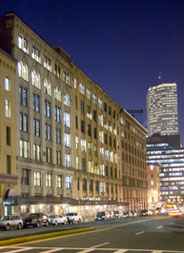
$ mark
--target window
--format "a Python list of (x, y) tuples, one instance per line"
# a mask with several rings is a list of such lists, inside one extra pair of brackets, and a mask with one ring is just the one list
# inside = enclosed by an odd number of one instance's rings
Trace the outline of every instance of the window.
[(52, 187), (52, 174), (51, 173), (47, 173), (46, 176), (46, 187)]
[(21, 105), (26, 106), (27, 106), (27, 89), (23, 88), (24, 87), (19, 87), (19, 101)]
[(55, 140), (57, 144), (61, 144), (61, 129), (56, 128), (55, 136), (56, 134), (55, 138), (56, 136)]
[(84, 102), (82, 101), (80, 101), (80, 110), (81, 114), (84, 114)]
[(79, 87), (80, 92), (83, 96), (85, 92), (85, 89), (84, 84), (80, 82)]
[(81, 132), (84, 133), (85, 133), (85, 131), (84, 120), (81, 120)]
[(75, 119), (76, 129), (78, 129), (78, 117), (76, 115)]
[(62, 176), (61, 175), (57, 175), (56, 184), (57, 189), (58, 188), (62, 188)]
[(106, 149), (104, 153), (105, 157), (106, 162), (108, 159), (108, 150)]
[(21, 112), (20, 113), (20, 130), (26, 132), (28, 132), (28, 115), (24, 114)]
[(90, 154), (91, 156), (92, 150), (92, 143), (90, 142), (88, 142), (88, 154)]
[(94, 156), (97, 157), (97, 145), (94, 145)]
[(82, 170), (85, 171), (86, 171), (86, 162), (85, 158), (82, 158)]
[(111, 107), (109, 107), (108, 110), (109, 115), (111, 115)]
[(12, 156), (8, 155), (6, 157), (6, 168), (7, 174), (11, 174), (11, 157)]
[(44, 110), (44, 114), (45, 116), (50, 118), (51, 116), (51, 103), (49, 101), (45, 100)]
[(97, 102), (97, 98), (95, 94), (93, 94), (93, 104), (96, 104)]
[(101, 192), (104, 193), (105, 191), (105, 183), (104, 182), (100, 182), (100, 184)]
[(79, 137), (77, 135), (75, 138), (76, 149), (78, 150), (79, 148)]
[(21, 184), (24, 185), (29, 185), (29, 170), (24, 168), (22, 170)]
[(63, 72), (63, 78), (65, 83), (69, 85), (70, 83), (70, 78), (69, 74), (68, 74), (65, 72)]
[(86, 141), (83, 139), (81, 139), (81, 151), (84, 152), (86, 151)]
[(96, 192), (99, 192), (99, 181), (96, 181), (95, 184), (95, 188)]
[(76, 95), (75, 97), (75, 108), (77, 111), (78, 107), (78, 99)]
[(56, 163), (57, 165), (61, 165), (61, 151), (58, 151), (57, 149), (56, 154)]
[(51, 163), (52, 161), (52, 149), (48, 147), (46, 147), (46, 161), (47, 163)]
[(60, 108), (56, 106), (55, 107), (55, 121), (60, 122), (61, 122), (61, 108)]
[(39, 161), (41, 161), (41, 150), (40, 145), (36, 144), (33, 144), (33, 159)]
[(88, 133), (88, 136), (91, 136), (91, 124), (88, 124), (88, 131), (87, 129)]
[(107, 134), (104, 134), (104, 143), (107, 144)]
[(102, 144), (103, 142), (103, 131), (99, 131), (99, 140)]
[(89, 89), (87, 87), (86, 92), (87, 99), (89, 99), (90, 101), (91, 97), (91, 93)]
[(45, 93), (51, 96), (51, 85), (50, 80), (49, 82), (46, 78), (44, 81), (44, 93)]
[(98, 104), (100, 109), (102, 109), (102, 102), (101, 98), (98, 98)]
[(104, 111), (107, 112), (107, 105), (104, 101)]
[(104, 168), (104, 164), (100, 164), (100, 175), (103, 175), (104, 177), (105, 173)]
[(48, 57), (44, 56), (44, 67), (48, 69), (50, 72), (52, 70), (51, 65), (51, 61)]
[(80, 157), (76, 156), (76, 168), (78, 171), (79, 167), (79, 158)]
[(97, 114), (96, 110), (93, 110), (93, 119), (96, 123), (97, 118)]
[(83, 192), (86, 192), (87, 190), (87, 181), (84, 177), (83, 179)]
[(109, 136), (109, 145), (112, 146), (112, 138), (113, 137)]
[(97, 128), (94, 127), (94, 138), (97, 139)]
[(89, 191), (92, 192), (93, 192), (93, 180), (90, 180), (89, 183)]
[(64, 94), (64, 105), (70, 107), (70, 98), (69, 94)]
[(108, 195), (109, 193), (109, 183), (106, 183), (106, 191)]
[(91, 108), (88, 104), (87, 106), (87, 116), (90, 120), (91, 118)]
[(71, 135), (68, 133), (64, 133), (64, 145), (67, 147), (71, 147)]
[(21, 62), (18, 62), (18, 73), (19, 77), (20, 77), (26, 81), (28, 81), (28, 69), (27, 65)]
[(8, 77), (5, 77), (4, 83), (4, 87), (6, 91), (10, 91), (10, 81)]
[(74, 78), (74, 87), (76, 90), (77, 86), (77, 80), (78, 79)]
[(34, 71), (32, 71), (31, 74), (32, 85), (39, 89), (41, 88), (40, 85), (40, 75)]
[(54, 71), (54, 75), (56, 75), (59, 79), (60, 77), (60, 71), (61, 73), (60, 68), (56, 63), (55, 65)]
[(18, 47), (24, 51), (24, 52), (28, 53), (29, 52), (28, 49), (28, 41), (21, 35), (19, 35), (18, 38)]
[(111, 193), (112, 195), (114, 191), (113, 187), (113, 184), (111, 182)]
[(32, 58), (36, 60), (37, 62), (41, 62), (40, 54), (40, 50), (39, 50), (33, 46), (32, 51)]
[(80, 179), (81, 178), (77, 177), (77, 190), (80, 191)]
[(99, 125), (102, 126), (103, 126), (103, 115), (100, 114), (98, 115), (99, 119)]
[(27, 152), (29, 152), (28, 148), (29, 144), (28, 141), (22, 140), (20, 140), (20, 157), (28, 158), (29, 153)]
[(103, 148), (101, 146), (99, 150), (100, 152), (100, 159), (103, 159)]
[(41, 186), (42, 177), (41, 176), (41, 172), (37, 172), (39, 171), (35, 172), (34, 173), (34, 186)]
[(45, 139), (51, 141), (51, 125), (46, 123), (45, 124)]
[(9, 145), (10, 147), (11, 143), (11, 128), (10, 127), (6, 127), (6, 145)]
[(38, 136), (40, 136), (40, 120), (36, 119), (33, 119), (33, 135)]
[(93, 173), (92, 162), (90, 161), (88, 161), (88, 172)]
[(54, 89), (54, 99), (60, 102), (61, 102), (61, 92), (60, 88), (56, 87)]
[(7, 98), (5, 101), (5, 117), (10, 118), (11, 118), (11, 103)]
[(72, 176), (66, 176), (65, 179), (65, 186), (67, 189), (71, 189), (72, 185)]
[(71, 167), (71, 154), (65, 154), (65, 167), (67, 168)]
[(70, 113), (66, 112), (64, 112), (64, 124), (66, 127), (70, 127)]
[(33, 110), (37, 112), (40, 112), (40, 96), (36, 94), (33, 94)]
[(108, 176), (109, 176), (109, 171), (108, 166), (105, 166), (105, 175)]
[(114, 110), (113, 111), (113, 118), (115, 119), (116, 114)]

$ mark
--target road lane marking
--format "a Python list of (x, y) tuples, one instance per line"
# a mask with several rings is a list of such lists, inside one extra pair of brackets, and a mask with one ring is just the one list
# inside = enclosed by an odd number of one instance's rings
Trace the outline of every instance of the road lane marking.
[(135, 235), (139, 235), (144, 233), (144, 231), (140, 231), (142, 232), (135, 233)]
[(55, 252), (66, 249), (64, 248), (55, 248), (57, 249), (53, 249), (46, 251), (43, 252), (45, 253), (50, 253)]
[(20, 248), (15, 250), (9, 251), (7, 252), (11, 253), (14, 253), (23, 251), (27, 250), (25, 251), (33, 249), (32, 247), (24, 247), (26, 248), (21, 248), (20, 250)]
[[(82, 251), (79, 252), (81, 253), (85, 253), (93, 251), (99, 247), (103, 246), (109, 244), (109, 242), (105, 242), (105, 243), (98, 244), (91, 247)], [(99, 249), (100, 249), (101, 248), (99, 248)]]
[(121, 249), (114, 252), (115, 253), (124, 253), (128, 251), (128, 249)]
[(60, 239), (69, 237), (78, 236), (83, 234), (83, 235), (91, 233), (95, 233), (103, 231), (111, 230), (115, 228), (123, 227), (129, 225), (140, 223), (147, 222), (151, 220), (157, 220), (158, 218), (153, 217), (155, 218), (150, 218), (149, 220), (145, 219), (143, 220), (133, 221), (121, 224), (120, 224), (106, 228), (99, 229), (91, 231), (89, 231), (73, 234), (64, 235), (53, 237), (42, 239), (40, 239), (32, 241), (12, 244), (12, 246), (16, 246), (27, 245), (32, 244), (30, 245), (35, 244), (41, 242), (47, 241)]
[(158, 226), (157, 229), (159, 229), (163, 228), (163, 226)]

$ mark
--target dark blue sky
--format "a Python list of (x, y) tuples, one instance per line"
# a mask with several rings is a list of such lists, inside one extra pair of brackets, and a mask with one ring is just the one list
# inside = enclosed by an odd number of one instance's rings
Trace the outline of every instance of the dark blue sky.
[(184, 136), (184, 57), (184, 0), (41, 0), (43, 1), (35, 0), (31, 1), (27, 0), (10, 0), (0, 4), (0, 16), (9, 11), (14, 11), (44, 39), (53, 46), (61, 46), (70, 54), (73, 61), (93, 80), (101, 86), (114, 99), (118, 102), (121, 107), (128, 109), (144, 109), (144, 120), (146, 124), (146, 98), (148, 87), (158, 84), (157, 76), (160, 71), (163, 77), (163, 82), (176, 82), (178, 85), (179, 109), (180, 135)]

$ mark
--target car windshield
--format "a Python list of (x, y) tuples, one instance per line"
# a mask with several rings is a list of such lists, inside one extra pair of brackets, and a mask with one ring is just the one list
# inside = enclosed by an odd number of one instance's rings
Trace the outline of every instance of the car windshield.
[(57, 218), (57, 215), (52, 215), (50, 216), (48, 217), (50, 218)]

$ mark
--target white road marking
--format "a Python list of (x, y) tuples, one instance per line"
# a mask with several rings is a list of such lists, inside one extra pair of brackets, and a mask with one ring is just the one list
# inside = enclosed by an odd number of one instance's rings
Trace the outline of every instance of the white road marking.
[(55, 252), (66, 249), (64, 248), (55, 248), (57, 249), (53, 249), (46, 251), (43, 252), (45, 253), (50, 253)]
[(140, 231), (142, 232), (135, 233), (135, 235), (143, 234), (144, 232), (145, 231)]
[(109, 244), (109, 242), (107, 242), (93, 246), (93, 248), (95, 248), (103, 246)]
[(158, 226), (157, 229), (163, 228), (163, 226)]
[(14, 253), (23, 251), (28, 250), (30, 250), (34, 248), (32, 247), (24, 247), (26, 248), (21, 248), (11, 251), (7, 251), (10, 253)]
[(114, 252), (115, 253), (124, 253), (128, 251), (128, 249), (121, 249)]
[(95, 245), (89, 248), (82, 251), (79, 252), (81, 253), (85, 253), (93, 251), (97, 248), (101, 246), (103, 246), (109, 244), (109, 242), (106, 242), (101, 244)]

